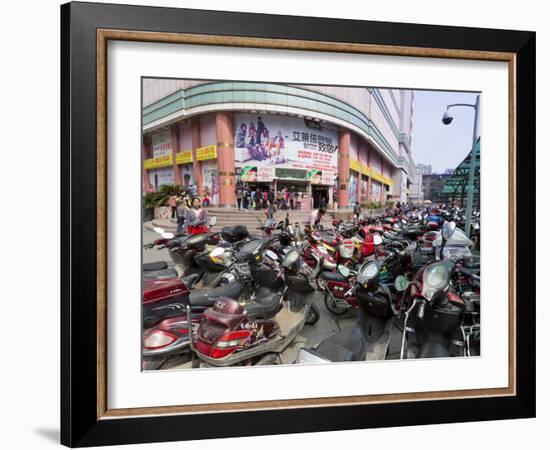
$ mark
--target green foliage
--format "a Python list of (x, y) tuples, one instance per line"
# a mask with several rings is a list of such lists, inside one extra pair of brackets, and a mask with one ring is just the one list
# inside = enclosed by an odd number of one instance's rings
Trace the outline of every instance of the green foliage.
[(390, 200), (386, 201), (385, 207), (388, 208), (394, 208), (395, 206), (395, 202)]
[(362, 206), (368, 209), (374, 210), (375, 209), (381, 209), (382, 207), (382, 203), (378, 201), (366, 201), (368, 202), (364, 202)]
[(183, 188), (181, 185), (173, 184), (171, 185), (164, 185), (160, 186), (156, 192), (150, 192), (146, 194), (143, 199), (143, 206), (146, 208), (164, 206), (168, 205), (169, 196), (176, 195), (183, 193)]

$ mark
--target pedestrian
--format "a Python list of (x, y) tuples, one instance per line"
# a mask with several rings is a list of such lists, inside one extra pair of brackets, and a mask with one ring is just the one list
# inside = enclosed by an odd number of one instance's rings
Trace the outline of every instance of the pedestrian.
[(274, 202), (275, 196), (274, 192), (272, 188), (269, 189), (268, 198), (268, 202), (271, 204), (275, 203)]
[(243, 191), (243, 209), (248, 210), (249, 206), (249, 192), (247, 188), (245, 187)]
[(267, 218), (269, 219), (273, 219), (276, 211), (276, 208), (274, 202), (270, 202), (266, 211)]
[(281, 209), (282, 203), (282, 195), (281, 191), (277, 191), (276, 198), (276, 204), (278, 209)]
[(183, 225), (184, 225), (187, 207), (182, 197), (178, 202), (177, 211), (176, 209), (177, 215), (177, 229), (176, 233), (177, 235), (181, 235), (183, 230)]
[(195, 197), (192, 201), (192, 208), (188, 208), (186, 211), (185, 220), (187, 223), (187, 230), (189, 235), (196, 234), (200, 234), (205, 233), (209, 230), (206, 225), (207, 219), (205, 210), (201, 208), (201, 201), (200, 197)]
[[(203, 196), (202, 205), (205, 207), (209, 207), (211, 203), (210, 194), (210, 190), (208, 186), (204, 186), (203, 189)], [(189, 203), (188, 207), (191, 208), (192, 198), (194, 198), (195, 197), (191, 197), (189, 201)]]
[(254, 209), (255, 209), (255, 196), (256, 192), (253, 190), (250, 191), (250, 196), (251, 208)]
[(353, 211), (356, 222), (358, 220), (361, 214), (361, 209), (360, 205), (358, 201), (356, 201), (355, 204)]
[(267, 208), (268, 202), (268, 194), (267, 190), (265, 191), (264, 191), (262, 195), (263, 199), (262, 207), (265, 208)]
[(320, 209), (313, 209), (310, 215), (309, 223), (312, 228), (318, 228), (326, 211), (327, 210), (323, 207), (318, 208)]
[(289, 197), (290, 207), (291, 210), (294, 210), (295, 204), (295, 192), (291, 192)]
[(241, 184), (238, 184), (237, 187), (236, 192), (236, 196), (238, 208), (238, 210), (241, 210), (242, 208), (243, 194), (243, 189)]
[(261, 192), (259, 186), (256, 190), (255, 198), (256, 202), (256, 206), (255, 209), (258, 210), (261, 208), (262, 197)]
[(171, 209), (171, 217), (173, 220), (176, 216), (177, 201), (178, 199), (177, 194), (173, 194), (169, 197), (168, 202), (168, 204)]

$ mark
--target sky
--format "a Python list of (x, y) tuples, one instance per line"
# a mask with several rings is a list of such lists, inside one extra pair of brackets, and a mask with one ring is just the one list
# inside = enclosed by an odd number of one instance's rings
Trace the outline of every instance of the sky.
[(411, 153), (416, 164), (422, 163), (432, 166), (432, 171), (439, 174), (447, 169), (454, 169), (467, 155), (471, 149), (474, 120), (474, 108), (464, 107), (454, 107), (449, 110), (455, 118), (450, 125), (444, 125), (441, 120), (447, 105), (457, 103), (467, 103), (474, 104), (476, 94), (441, 91), (414, 91), (412, 140)]

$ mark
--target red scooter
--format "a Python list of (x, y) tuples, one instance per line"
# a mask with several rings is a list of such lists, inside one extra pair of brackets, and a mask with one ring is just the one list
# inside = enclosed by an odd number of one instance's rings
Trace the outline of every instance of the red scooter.
[(220, 367), (240, 364), (249, 365), (257, 365), (276, 364), (281, 362), (281, 354), (290, 345), (306, 323), (314, 324), (320, 315), (312, 303), (316, 288), (314, 281), (322, 264), (321, 260), (314, 270), (302, 262), (298, 249), (291, 249), (286, 254), (281, 264), (280, 280), (285, 280), (280, 292), (272, 291), (271, 296), (274, 300), (271, 314), (254, 318), (243, 305), (230, 299), (221, 298), (210, 308), (204, 312), (196, 336), (192, 341), (193, 348), (201, 360), (208, 365)]
[[(348, 270), (346, 276), (339, 269), (338, 271), (323, 271), (318, 277), (317, 282), (320, 289), (324, 294), (324, 302), (327, 310), (336, 315), (341, 315), (347, 312), (351, 308), (358, 308), (357, 299), (352, 289), (355, 283), (356, 271)], [(381, 248), (382, 239), (378, 234), (372, 235), (369, 234), (369, 243), (364, 248), (372, 246), (372, 252), (368, 256), (374, 255), (374, 258), (386, 255)], [(366, 258), (361, 259), (366, 260)]]

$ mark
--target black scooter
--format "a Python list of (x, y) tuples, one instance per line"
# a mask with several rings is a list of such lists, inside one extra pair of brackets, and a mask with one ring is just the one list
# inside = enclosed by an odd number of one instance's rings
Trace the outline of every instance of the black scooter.
[[(474, 298), (462, 298), (454, 291), (451, 280), (457, 260), (450, 258), (438, 261), (428, 265), (417, 273), (410, 284), (404, 292), (403, 306), (407, 308), (404, 317), (404, 330), (401, 348), (401, 359), (410, 357), (427, 358), (458, 356), (468, 356), (472, 354), (469, 349), (471, 337), (476, 335), (479, 343), (479, 327), (471, 326), (468, 332), (464, 326), (465, 313), (469, 310), (475, 310)], [(444, 222), (442, 229), (442, 244), (440, 257), (443, 258), (443, 249), (447, 240), (451, 237), (456, 227), (455, 222)]]

